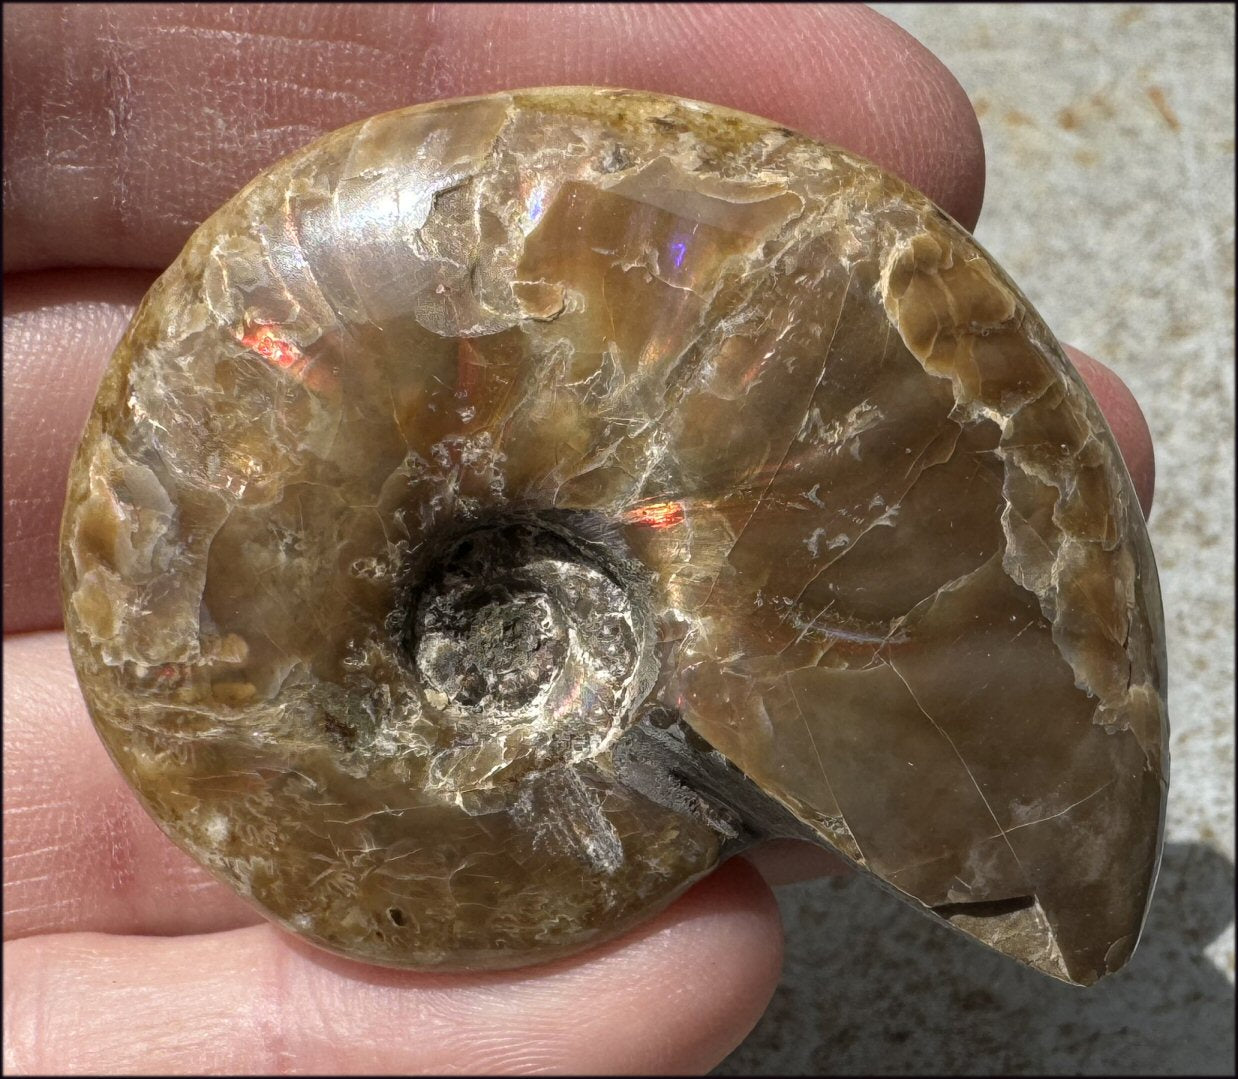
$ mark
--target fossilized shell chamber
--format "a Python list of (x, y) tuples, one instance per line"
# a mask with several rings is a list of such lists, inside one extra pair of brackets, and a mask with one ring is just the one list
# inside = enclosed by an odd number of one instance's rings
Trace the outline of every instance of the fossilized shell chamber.
[(280, 924), (327, 948), (366, 961), (403, 966), (504, 967), (560, 956), (629, 929), (754, 838), (793, 834), (821, 840), (916, 906), (1055, 977), (1086, 984), (1123, 964), (1139, 934), (1159, 858), (1167, 773), (1163, 633), (1154, 561), (1131, 483), (1101, 414), (1029, 302), (972, 239), (921, 195), (867, 162), (751, 116), (675, 98), (619, 90), (549, 89), (430, 104), (387, 114), (332, 133), (265, 172), (203, 224), (142, 303), (106, 374), (70, 478), (61, 544), (66, 628), (88, 705), (110, 754), (168, 835)]

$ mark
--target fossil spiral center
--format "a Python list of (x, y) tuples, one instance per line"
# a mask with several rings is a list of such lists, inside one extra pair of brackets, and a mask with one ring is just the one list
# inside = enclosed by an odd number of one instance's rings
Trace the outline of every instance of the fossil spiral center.
[(536, 582), (511, 578), (470, 589), (466, 583), (457, 592), (435, 594), (422, 614), (422, 630), (417, 643), (416, 664), (429, 686), (441, 693), (457, 708), (496, 707), (513, 710), (530, 704), (561, 671), (567, 647), (567, 635), (563, 611), (548, 594), (536, 592)]
[(547, 519), (521, 519), (480, 526), (453, 540), (429, 566), (410, 613), (406, 642), (427, 702), (463, 742), (504, 746), (504, 757), (522, 756), (533, 766), (581, 760), (594, 755), (615, 739), (653, 683), (655, 633), (642, 585), (605, 545), (580, 536), (568, 525)]

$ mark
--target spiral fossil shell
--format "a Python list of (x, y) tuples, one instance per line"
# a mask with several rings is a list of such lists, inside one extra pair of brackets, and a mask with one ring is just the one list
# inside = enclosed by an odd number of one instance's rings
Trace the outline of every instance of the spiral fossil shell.
[(78, 674), (101, 738), (150, 811), (173, 839), (285, 928), (352, 958), (399, 966), (500, 967), (551, 959), (617, 934), (661, 907), (730, 854), (769, 834), (814, 837), (935, 917), (1057, 978), (1085, 984), (1125, 963), (1139, 934), (1159, 858), (1167, 774), (1163, 632), (1154, 561), (1130, 481), (1100, 412), (1028, 301), (972, 239), (921, 195), (863, 160), (746, 114), (655, 94), (579, 88), (515, 92), (408, 108), (339, 130), (270, 168), (203, 224), (144, 300), (107, 371), (70, 477), (61, 548), (66, 625)]

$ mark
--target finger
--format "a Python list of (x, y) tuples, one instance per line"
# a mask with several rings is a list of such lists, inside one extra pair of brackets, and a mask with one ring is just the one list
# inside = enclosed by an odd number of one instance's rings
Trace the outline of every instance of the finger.
[(197, 933), (255, 924), (263, 919), (227, 886), (218, 882), (163, 835), (114, 767), (92, 726), (74, 676), (63, 633), (9, 637), (4, 644), (4, 939), (73, 930), (157, 934)]
[(1131, 390), (1113, 370), (1072, 346), (1064, 345), (1065, 352), (1087, 384), (1110, 425), (1130, 475), (1145, 518), (1151, 513), (1155, 481), (1155, 461), (1152, 437), (1145, 417)]
[(78, 934), (33, 938), (5, 945), (5, 1070), (49, 1074), (77, 1071), (104, 1073), (334, 1074), (535, 1072), (623, 1074), (705, 1072), (732, 1050), (758, 1020), (777, 982), (781, 963), (781, 933), (776, 903), (757, 873), (737, 859), (699, 884), (653, 922), (619, 941), (554, 965), (486, 975), (424, 975), (369, 967), (322, 954), (267, 925), (175, 940)]
[(584, 84), (629, 86), (708, 100), (753, 112), (864, 154), (922, 189), (967, 227), (974, 225), (982, 200), (984, 173), (980, 128), (965, 93), (941, 63), (902, 29), (860, 6), (732, 4), (163, 5), (16, 5), (6, 11), (4, 63), (4, 252), (6, 269), (88, 264), (163, 267), (174, 257), (193, 227), (261, 169), (322, 133), (379, 112), (428, 100), (525, 86)]
[(3, 299), (4, 360), (3, 449), (4, 507), (4, 626), (6, 633), (60, 626), (58, 532), (70, 463), (84, 426), (105, 363), (152, 278), (149, 273), (98, 271), (82, 275), (61, 273), (17, 275), (6, 278)]

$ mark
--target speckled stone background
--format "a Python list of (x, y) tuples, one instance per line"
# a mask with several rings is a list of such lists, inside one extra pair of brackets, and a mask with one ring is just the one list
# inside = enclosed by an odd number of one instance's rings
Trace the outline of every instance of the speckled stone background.
[(988, 159), (987, 195), (976, 236), (1013, 276), (1059, 336), (1119, 371), (1144, 407), (1156, 443), (1157, 485), (1150, 525), (1161, 576), (1168, 630), (1172, 767), (1165, 855), (1156, 894), (1140, 948), (1127, 968), (1088, 991), (1066, 987), (984, 951), (853, 879), (811, 882), (779, 891), (789, 946), (782, 983), (762, 1023), (714, 1074), (1150, 1074), (1234, 1075), (1234, 110), (1235, 10), (1228, 4), (1057, 4), (873, 5), (930, 47), (960, 79), (981, 118)]

